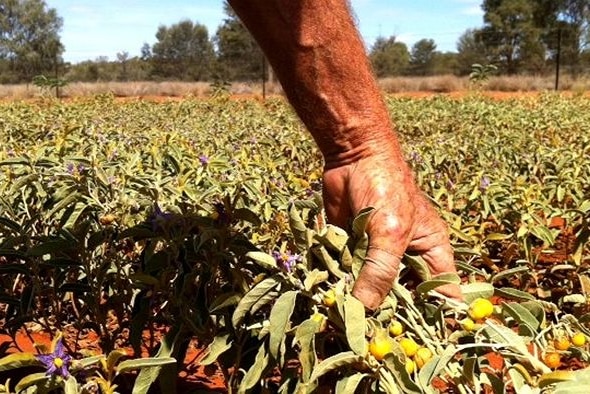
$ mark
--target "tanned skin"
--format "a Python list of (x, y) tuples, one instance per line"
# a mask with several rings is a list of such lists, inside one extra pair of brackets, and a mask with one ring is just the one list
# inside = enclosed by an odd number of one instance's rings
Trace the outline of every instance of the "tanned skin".
[[(401, 257), (406, 250), (419, 253), (427, 263), (433, 275), (456, 272), (447, 226), (415, 184), (413, 174), (402, 156), (402, 151), (346, 0), (230, 0), (229, 3), (260, 45), (272, 66), (290, 102), (320, 148), (325, 160), (323, 197), (329, 222), (344, 228), (362, 208), (375, 207), (366, 230), (369, 237), (369, 245), (365, 262), (352, 292), (368, 309), (376, 309), (384, 299), (398, 275)], [(460, 300), (461, 294), (458, 286), (446, 286), (437, 290)]]

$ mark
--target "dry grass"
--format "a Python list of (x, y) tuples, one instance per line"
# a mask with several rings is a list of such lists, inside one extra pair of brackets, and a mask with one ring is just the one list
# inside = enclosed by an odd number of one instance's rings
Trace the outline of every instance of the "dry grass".
[[(92, 83), (74, 82), (61, 89), (62, 97), (82, 97), (100, 94), (109, 93), (119, 97), (186, 97), (190, 96), (199, 97), (208, 97), (214, 92), (214, 88), (208, 82), (146, 82), (100, 82)], [(450, 75), (423, 77), (399, 77), (382, 79), (378, 82), (385, 93), (428, 92), (444, 93), (465, 91), (475, 88), (470, 83), (467, 77), (459, 77)], [(491, 91), (514, 92), (546, 91), (554, 89), (554, 76), (539, 77), (535, 76), (499, 76), (490, 78), (479, 89)], [(0, 99), (29, 99), (53, 94), (53, 92), (44, 91), (29, 83), (28, 85), (0, 85)], [(590, 77), (574, 79), (565, 75), (560, 78), (560, 89), (578, 92), (590, 91)], [(230, 93), (236, 95), (247, 95), (262, 96), (262, 83), (256, 83), (233, 83), (229, 89)], [(267, 95), (282, 94), (282, 89), (278, 83), (267, 83), (265, 87)]]
[(469, 83), (468, 79), (451, 75), (443, 75), (441, 76), (413, 77), (394, 77), (381, 79), (379, 82), (381, 87), (385, 92), (390, 93), (417, 92), (433, 92), (444, 93), (458, 91), (462, 91), (468, 89)]

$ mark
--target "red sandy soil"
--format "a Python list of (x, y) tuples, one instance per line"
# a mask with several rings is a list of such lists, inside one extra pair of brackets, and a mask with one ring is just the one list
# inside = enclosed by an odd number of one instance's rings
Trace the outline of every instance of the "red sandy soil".
[[(204, 350), (199, 344), (194, 338), (189, 345), (182, 370), (178, 373), (177, 392), (196, 393), (223, 393), (227, 392), (224, 376), (218, 366), (214, 365), (207, 367), (200, 365), (200, 361), (204, 356)], [(12, 353), (25, 352), (38, 353), (36, 345), (43, 344), (49, 346), (52, 340), (49, 334), (41, 332), (27, 332), (22, 328), (16, 335), (14, 339), (10, 336), (5, 334), (0, 334), (0, 357)], [(102, 351), (98, 345), (99, 341), (98, 335), (93, 330), (83, 334), (72, 328), (67, 330), (63, 333), (66, 346), (69, 351), (75, 353), (82, 349), (86, 351), (95, 352), (100, 355)], [(141, 357), (149, 357), (148, 348), (149, 344), (154, 340), (153, 333), (145, 332), (144, 337), (144, 345)], [(131, 348), (124, 348), (131, 357), (133, 353)], [(150, 393), (159, 393), (159, 391), (150, 390)], [(156, 332), (156, 336), (163, 334)], [(16, 384), (17, 380), (11, 383)]]

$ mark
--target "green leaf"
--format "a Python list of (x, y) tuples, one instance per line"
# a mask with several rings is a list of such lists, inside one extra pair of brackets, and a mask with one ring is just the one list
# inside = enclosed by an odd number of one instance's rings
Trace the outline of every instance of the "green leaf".
[(219, 357), (223, 353), (231, 348), (233, 341), (229, 341), (229, 334), (225, 334), (221, 335), (219, 334), (215, 336), (212, 343), (208, 347), (206, 351), (205, 356), (199, 363), (206, 366), (211, 364), (215, 362)]
[(443, 352), (439, 355), (434, 355), (432, 359), (427, 362), (420, 370), (418, 375), (418, 379), (420, 383), (421, 387), (430, 387), (432, 381), (435, 377), (439, 376), (441, 372), (445, 369), (454, 357), (458, 350), (455, 346), (451, 344), (445, 348)]
[(71, 249), (72, 245), (70, 241), (63, 239), (57, 239), (53, 240), (50, 240), (34, 246), (30, 248), (27, 252), (27, 256), (42, 256), (48, 254), (53, 254), (67, 250)]
[(27, 267), (27, 265), (23, 264), (3, 264), (1, 265), (0, 266), (0, 274), (4, 275), (9, 274), (19, 274), (24, 276), (27, 277), (32, 275), (32, 273)]
[(240, 300), (240, 294), (233, 292), (226, 292), (228, 293), (223, 293), (218, 296), (211, 304), (209, 308), (210, 308), (210, 313), (213, 314), (226, 308), (231, 307), (238, 304)]
[(69, 375), (65, 380), (64, 389), (64, 394), (78, 394), (78, 384), (76, 379), (73, 375)]
[(528, 272), (530, 271), (530, 267), (526, 266), (519, 266), (521, 267), (517, 267), (499, 272), (499, 273), (494, 275), (489, 282), (494, 283), (500, 280), (511, 276), (519, 273)]
[(317, 360), (315, 350), (315, 335), (318, 331), (321, 324), (311, 318), (304, 321), (297, 327), (295, 334), (295, 340), (299, 347), (299, 360), (301, 364), (301, 381), (305, 383), (308, 382)]
[(344, 394), (355, 393), (357, 388), (361, 382), (365, 378), (369, 376), (366, 373), (358, 372), (352, 375), (348, 375), (339, 380), (336, 384), (335, 390), (336, 394)]
[(356, 354), (363, 357), (367, 354), (368, 346), (365, 338), (366, 330), (365, 309), (363, 304), (356, 298), (350, 294), (346, 294), (344, 300), (343, 306), (344, 314), (344, 320), (347, 340), (351, 350)]
[(233, 216), (234, 219), (246, 221), (254, 225), (255, 226), (259, 226), (262, 222), (258, 215), (251, 210), (252, 209), (244, 208), (237, 208), (232, 212)]
[(106, 361), (107, 370), (110, 372), (115, 372), (117, 362), (123, 357), (127, 356), (127, 352), (125, 350), (117, 349), (112, 351), (108, 354)]
[(15, 392), (18, 393), (22, 392), (28, 388), (33, 386), (37, 386), (37, 392), (43, 393), (47, 393), (60, 387), (63, 385), (63, 379), (58, 376), (50, 376), (43, 372), (38, 373), (33, 373), (26, 376), (19, 381), (15, 387)]
[(119, 374), (132, 370), (151, 367), (158, 367), (171, 364), (177, 364), (177, 359), (170, 357), (154, 357), (150, 358), (146, 358), (126, 360), (118, 364), (116, 370), (118, 375)]
[[(541, 389), (549, 385), (556, 384), (564, 382), (570, 382), (578, 380), (577, 384), (573, 387), (582, 387), (580, 384), (580, 380), (585, 381), (584, 387), (587, 393), (588, 385), (590, 382), (590, 372), (586, 371), (587, 378), (582, 377), (582, 379), (576, 379), (576, 374), (572, 371), (554, 371), (544, 374), (539, 377), (538, 384)], [(569, 390), (568, 393), (572, 393)]]
[(332, 250), (337, 252), (341, 252), (346, 246), (348, 241), (348, 235), (346, 231), (334, 225), (328, 224), (326, 227), (324, 232), (320, 235), (315, 235), (315, 238), (323, 245)]
[(502, 297), (519, 301), (534, 301), (535, 297), (530, 294), (516, 289), (510, 288), (502, 288), (498, 289), (495, 289), (495, 294)]
[(232, 316), (232, 325), (236, 328), (241, 325), (243, 320), (255, 304), (268, 293), (275, 289), (279, 283), (278, 276), (272, 276), (274, 277), (267, 278), (263, 280), (250, 290), (239, 302)]
[(358, 239), (363, 237), (365, 233), (365, 229), (369, 219), (375, 209), (371, 207), (367, 207), (359, 211), (358, 215), (354, 219), (352, 225), (352, 231), (356, 239)]
[(279, 360), (279, 354), (280, 348), (284, 341), (290, 322), (290, 318), (293, 312), (298, 292), (292, 290), (284, 293), (278, 298), (270, 313), (269, 319), (270, 325), (269, 353), (275, 360)]
[(345, 273), (340, 269), (340, 265), (329, 253), (324, 246), (317, 245), (311, 248), (312, 253), (321, 261), (327, 270), (339, 279), (344, 277)]
[(310, 378), (310, 382), (314, 382), (327, 373), (354, 364), (363, 362), (363, 357), (358, 355), (351, 351), (342, 352), (330, 357), (325, 359), (317, 365), (312, 374)]
[(304, 280), (304, 289), (307, 291), (311, 291), (314, 286), (321, 283), (325, 282), (329, 279), (329, 275), (327, 271), (321, 271), (317, 269), (313, 269), (312, 271), (307, 274)]
[(269, 359), (269, 355), (266, 351), (266, 347), (264, 343), (259, 347), (254, 363), (246, 373), (238, 389), (238, 393), (241, 394), (245, 393), (251, 388), (259, 382), (262, 375), (265, 369), (268, 364)]
[(292, 234), (298, 250), (302, 251), (309, 249), (310, 243), (308, 237), (308, 230), (303, 221), (300, 214), (297, 210), (295, 204), (291, 204), (289, 211), (289, 222)]
[(524, 336), (534, 337), (536, 333), (540, 326), (540, 322), (536, 318), (527, 308), (515, 302), (511, 303), (502, 302), (503, 307), (502, 310), (511, 316), (515, 320), (519, 323), (519, 335)]
[[(176, 365), (168, 364), (163, 366), (147, 367), (141, 369), (138, 374), (133, 387), (132, 394), (146, 394), (153, 383), (160, 377), (159, 382), (161, 388), (165, 386), (167, 391), (175, 392), (175, 384), (177, 377)], [(171, 330), (164, 336), (161, 342), (157, 353), (155, 357), (166, 359), (172, 356), (176, 357), (179, 352), (179, 348), (177, 344), (185, 339), (186, 335), (181, 326), (173, 326)]]
[(6, 371), (19, 368), (31, 366), (42, 366), (42, 362), (38, 361), (34, 354), (30, 353), (14, 353), (0, 359), (0, 371)]
[(470, 283), (466, 284), (460, 286), (461, 290), (466, 302), (468, 304), (479, 298), (483, 298), (488, 299), (493, 296), (495, 290), (492, 284), (483, 282), (478, 282), (474, 283)]
[(272, 271), (276, 271), (278, 269), (276, 261), (274, 257), (266, 253), (258, 251), (252, 251), (247, 253), (246, 252), (246, 257), (250, 259), (261, 267), (268, 270)]
[(418, 275), (422, 281), (427, 281), (432, 279), (431, 276), (430, 270), (428, 266), (424, 260), (420, 255), (405, 253), (402, 259), (402, 263), (412, 268)]
[(386, 356), (384, 360), (386, 369), (390, 374), (388, 378), (392, 377), (394, 381), (388, 383), (393, 383), (393, 387), (400, 389), (401, 392), (408, 394), (423, 394), (425, 391), (420, 388), (418, 384), (411, 379), (405, 368), (405, 363), (400, 355), (392, 353), (392, 354)]
[(453, 273), (444, 273), (446, 274), (441, 274), (434, 277), (432, 279), (421, 282), (416, 288), (416, 290), (419, 294), (426, 295), (429, 291), (434, 290), (440, 286), (454, 284), (458, 285), (461, 281), (458, 275)]
[(106, 357), (102, 354), (94, 356), (86, 357), (82, 359), (76, 361), (71, 364), (70, 371), (73, 372), (83, 370), (93, 365), (97, 364)]

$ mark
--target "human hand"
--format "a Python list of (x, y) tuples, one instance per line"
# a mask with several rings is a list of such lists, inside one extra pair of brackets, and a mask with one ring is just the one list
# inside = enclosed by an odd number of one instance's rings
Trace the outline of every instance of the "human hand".
[[(350, 218), (355, 217), (362, 208), (375, 207), (366, 228), (369, 239), (369, 245), (365, 261), (353, 289), (353, 293), (368, 309), (375, 310), (384, 299), (398, 275), (401, 258), (406, 250), (420, 254), (427, 264), (432, 275), (456, 272), (452, 249), (450, 245), (447, 226), (423, 194), (414, 183), (411, 171), (405, 162), (401, 162), (393, 155), (379, 154), (363, 158), (353, 163), (328, 169), (324, 173), (324, 202), (328, 220), (335, 225), (345, 228)], [(437, 291), (456, 299), (462, 299), (460, 288), (455, 285), (440, 286)]]

